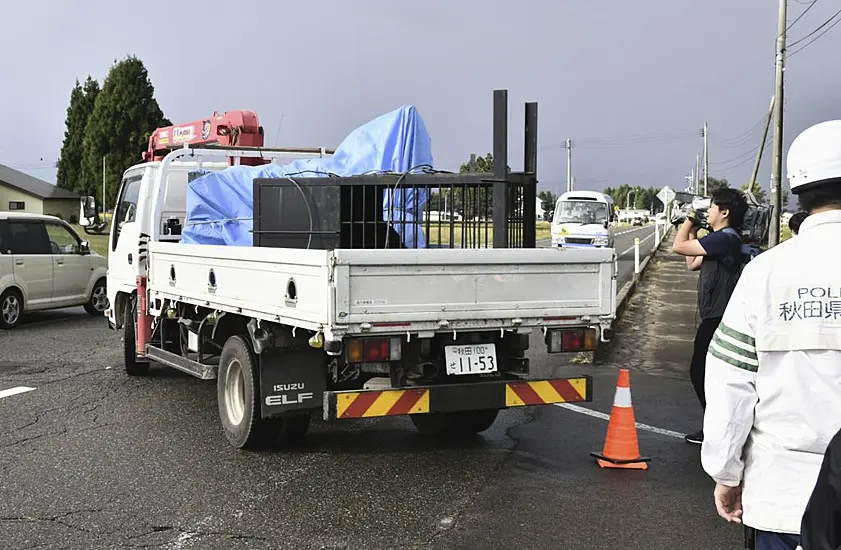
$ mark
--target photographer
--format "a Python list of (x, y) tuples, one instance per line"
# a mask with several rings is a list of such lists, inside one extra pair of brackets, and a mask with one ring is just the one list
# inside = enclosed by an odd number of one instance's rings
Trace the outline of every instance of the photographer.
[[(698, 292), (698, 312), (702, 321), (697, 329), (690, 367), (690, 378), (702, 407), (706, 408), (704, 385), (706, 355), (711, 341), (738, 280), (743, 261), (740, 238), (725, 229), (737, 229), (741, 226), (748, 208), (747, 202), (742, 192), (727, 188), (713, 192), (705, 221), (702, 213), (690, 211), (676, 234), (673, 249), (677, 253), (686, 257), (687, 268), (692, 271), (700, 270)], [(695, 433), (686, 435), (685, 440), (690, 443), (701, 444), (703, 440), (703, 429)], [(696, 234), (702, 227), (712, 232), (698, 239)]]

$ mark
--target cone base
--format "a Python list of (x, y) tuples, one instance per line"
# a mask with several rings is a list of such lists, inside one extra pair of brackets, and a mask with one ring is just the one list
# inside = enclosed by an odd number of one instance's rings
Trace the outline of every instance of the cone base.
[(648, 466), (646, 462), (641, 462), (627, 463), (617, 464), (610, 462), (598, 459), (597, 461), (598, 465), (602, 468), (624, 469), (648, 470)]
[(604, 456), (602, 453), (591, 452), (590, 454), (597, 459), (597, 462), (601, 468), (630, 469), (647, 470), (648, 468), (647, 462), (651, 459), (647, 457), (637, 457), (633, 459), (624, 460), (622, 459), (615, 459)]

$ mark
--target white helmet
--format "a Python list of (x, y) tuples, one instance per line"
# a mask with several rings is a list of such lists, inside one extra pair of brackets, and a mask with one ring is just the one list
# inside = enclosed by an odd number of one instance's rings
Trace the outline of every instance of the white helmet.
[(814, 184), (825, 180), (841, 178), (841, 120), (832, 120), (817, 124), (808, 128), (798, 135), (790, 146), (787, 158), (787, 176), (789, 180), (792, 193), (799, 194)]

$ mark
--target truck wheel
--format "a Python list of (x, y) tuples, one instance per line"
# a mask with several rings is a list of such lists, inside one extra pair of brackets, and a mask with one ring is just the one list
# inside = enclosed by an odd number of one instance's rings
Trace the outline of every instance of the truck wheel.
[(101, 279), (95, 283), (88, 301), (84, 306), (84, 308), (89, 315), (96, 316), (101, 316), (108, 307), (108, 301), (106, 283), (105, 279)]
[(274, 420), (275, 434), (275, 438), (274, 443), (279, 446), (299, 441), (305, 437), (310, 426), (311, 416), (308, 414), (298, 414)]
[(23, 311), (23, 302), (20, 294), (17, 290), (9, 289), (0, 296), (0, 328), (7, 329), (13, 329), (19, 324)]
[(409, 415), (418, 432), (424, 435), (463, 435), (480, 433), (490, 428), (495, 421), (499, 410), (476, 410), (445, 413), (436, 413)]
[(456, 413), (454, 420), (454, 430), (462, 434), (474, 434), (483, 432), (490, 428), (496, 420), (499, 410), (481, 410), (465, 411)]
[(137, 312), (135, 299), (131, 299), (125, 308), (123, 328), (124, 332), (123, 340), (124, 342), (124, 363), (126, 373), (130, 376), (145, 376), (149, 374), (149, 363), (139, 359), (136, 352), (136, 320)]
[(443, 435), (452, 431), (454, 420), (454, 413), (429, 413), (425, 414), (418, 414), (410, 415), (411, 420), (418, 432), (424, 435)]
[(231, 336), (224, 344), (220, 358), (217, 382), (217, 397), (220, 418), (225, 436), (229, 443), (236, 448), (248, 449), (264, 446), (273, 430), (275, 422), (264, 420), (260, 417), (259, 382), (256, 361), (246, 340), (240, 336)]

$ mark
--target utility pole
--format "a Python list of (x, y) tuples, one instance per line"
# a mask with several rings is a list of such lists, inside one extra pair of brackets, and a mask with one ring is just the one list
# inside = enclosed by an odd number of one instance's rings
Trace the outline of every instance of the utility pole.
[(701, 169), (700, 160), (700, 153), (696, 153), (696, 159), (695, 168), (693, 174), (693, 186), (692, 193), (698, 194), (699, 189)]
[(573, 191), (572, 170), (572, 155), (571, 151), (572, 145), (572, 141), (569, 137), (565, 141), (565, 146), (567, 153), (567, 192)]
[(771, 178), (771, 225), (769, 229), (769, 248), (779, 244), (781, 211), (782, 153), (783, 155), (783, 135), (784, 79), (787, 17), (787, 0), (780, 0), (779, 5), (778, 31), (776, 45), (775, 82), (775, 98), (773, 110), (774, 127)]
[(708, 146), (708, 126), (705, 120), (703, 130), (703, 144), (704, 166), (704, 196), (708, 196), (708, 173), (709, 169)]
[(690, 190), (693, 194), (697, 193), (697, 187), (696, 172), (694, 167), (691, 172), (691, 174), (689, 178), (690, 184)]
[(758, 174), (764, 149), (766, 145), (767, 137), (773, 112), (773, 108), (775, 103), (775, 98), (772, 96), (765, 122), (764, 132), (757, 154), (750, 181), (749, 189), (751, 193), (756, 194), (758, 186)]
[(102, 202), (101, 206), (102, 210), (103, 220), (104, 222), (104, 218), (106, 211), (105, 199), (106, 187), (106, 158), (103, 154), (102, 163)]

